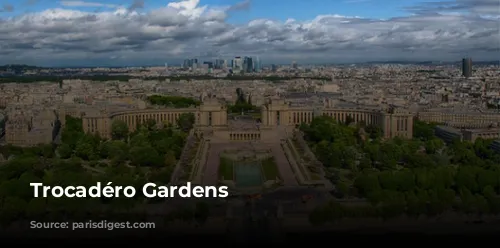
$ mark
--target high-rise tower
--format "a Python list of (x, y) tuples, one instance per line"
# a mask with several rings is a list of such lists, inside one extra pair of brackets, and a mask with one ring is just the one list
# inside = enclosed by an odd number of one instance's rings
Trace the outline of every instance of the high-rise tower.
[(241, 57), (238, 56), (233, 59), (233, 70), (234, 72), (238, 72), (238, 73), (243, 69), (242, 65), (243, 67), (243, 62)]
[(472, 59), (470, 58), (464, 58), (462, 61), (462, 75), (467, 78), (471, 77), (472, 75)]
[(254, 61), (254, 71), (258, 73), (261, 71), (261, 62), (259, 57), (256, 57)]
[(243, 70), (244, 72), (249, 73), (253, 72), (253, 61), (251, 57), (244, 57), (243, 66)]

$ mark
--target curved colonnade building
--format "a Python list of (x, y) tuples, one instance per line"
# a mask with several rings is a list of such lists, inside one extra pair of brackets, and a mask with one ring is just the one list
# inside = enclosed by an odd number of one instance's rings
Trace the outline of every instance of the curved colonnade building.
[(123, 120), (132, 132), (137, 125), (151, 119), (159, 123), (175, 123), (182, 113), (193, 113), (195, 117), (195, 124), (197, 131), (210, 131), (211, 136), (216, 139), (241, 141), (256, 140), (264, 141), (269, 140), (275, 140), (281, 133), (276, 130), (291, 131), (297, 125), (311, 122), (315, 116), (326, 115), (343, 122), (350, 116), (354, 122), (363, 122), (381, 127), (386, 138), (395, 137), (411, 138), (413, 131), (413, 115), (408, 112), (395, 109), (391, 111), (378, 109), (372, 109), (357, 107), (346, 108), (335, 106), (326, 100), (322, 106), (310, 107), (295, 106), (283, 99), (270, 99), (261, 107), (261, 123), (256, 125), (239, 126), (233, 124), (233, 120), (228, 119), (227, 109), (224, 103), (212, 98), (204, 100), (200, 106), (189, 108), (162, 108), (136, 109), (117, 112), (109, 112), (103, 111), (96, 113), (87, 113), (82, 117), (84, 131), (92, 133), (99, 133), (102, 137), (111, 138), (111, 123), (115, 120)]

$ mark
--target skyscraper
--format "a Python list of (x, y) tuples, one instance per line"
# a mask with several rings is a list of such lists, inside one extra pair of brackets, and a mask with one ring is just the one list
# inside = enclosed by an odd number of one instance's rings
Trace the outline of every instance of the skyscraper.
[(261, 71), (261, 62), (259, 58), (260, 57), (256, 57), (254, 61), (254, 71), (258, 73), (259, 72)]
[(243, 67), (243, 71), (247, 73), (249, 73), (253, 72), (253, 61), (251, 57), (244, 57)]
[(235, 72), (239, 72), (243, 69), (242, 66), (242, 61), (241, 57), (238, 56), (233, 59), (233, 71)]
[(196, 68), (198, 63), (198, 59), (187, 59), (185, 60), (184, 60), (183, 64), (183, 68)]
[(462, 75), (467, 78), (471, 77), (472, 75), (472, 59), (470, 58), (464, 58), (462, 61)]
[(190, 60), (189, 59), (185, 59), (183, 63), (183, 66), (181, 67), (186, 68), (190, 68)]
[(214, 68), (216, 69), (220, 69), (222, 68), (224, 64), (224, 60), (220, 59), (216, 59), (215, 61)]

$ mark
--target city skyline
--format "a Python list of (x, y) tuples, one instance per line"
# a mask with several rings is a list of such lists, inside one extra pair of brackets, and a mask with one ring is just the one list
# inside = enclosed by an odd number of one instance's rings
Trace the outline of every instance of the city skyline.
[(317, 63), (348, 63), (395, 60), (410, 61), (457, 61), (466, 56), (476, 61), (497, 60), (500, 56), (500, 32), (498, 24), (500, 17), (500, 7), (497, 0), (461, 0), (426, 3), (413, 0), (404, 3), (386, 0), (384, 8), (379, 8), (373, 0), (351, 0), (335, 2), (317, 0), (309, 3), (310, 9), (299, 1), (289, 1), (281, 5), (258, 0), (241, 2), (229, 0), (190, 0), (178, 2), (166, 1), (62, 1), (41, 1), (12, 2), (0, 6), (0, 64), (27, 64), (43, 66), (124, 66), (157, 65), (166, 63), (180, 65), (185, 58), (199, 58), (203, 60), (241, 56), (257, 56), (268, 64), (290, 64), (292, 60), (300, 64)]

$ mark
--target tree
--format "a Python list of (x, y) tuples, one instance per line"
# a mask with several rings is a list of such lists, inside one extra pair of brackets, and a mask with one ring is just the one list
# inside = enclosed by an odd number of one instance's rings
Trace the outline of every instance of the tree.
[(177, 162), (176, 159), (174, 152), (170, 151), (165, 155), (165, 166), (170, 167), (171, 167), (175, 166)]
[(129, 143), (130, 147), (141, 146), (150, 146), (149, 139), (148, 140), (149, 133), (147, 129), (143, 128), (141, 128), (138, 133), (131, 137), (130, 141)]
[(433, 139), (435, 137), (434, 132), (436, 125), (432, 123), (427, 123), (417, 120), (414, 121), (413, 130), (413, 136), (418, 139), (426, 141), (429, 140)]
[(60, 158), (66, 159), (72, 156), (73, 151), (69, 144), (64, 144), (63, 142), (56, 150), (56, 151)]
[(155, 119), (149, 119), (145, 122), (147, 123), (145, 124), (147, 129), (150, 131), (152, 131), (156, 129), (157, 123)]
[(344, 182), (338, 181), (336, 185), (336, 189), (341, 193), (343, 197), (348, 196), (349, 192), (349, 186)]
[(171, 178), (172, 173), (174, 168), (172, 167), (167, 167), (165, 168), (160, 168), (157, 170), (153, 170), (149, 175), (149, 181), (154, 182), (159, 184), (163, 184), (165, 185), (169, 183)]
[(365, 130), (369, 135), (370, 139), (376, 139), (381, 138), (383, 133), (382, 128), (381, 128), (378, 126), (371, 124), (369, 125), (367, 125)]
[(195, 123), (195, 115), (192, 113), (182, 113), (177, 120), (177, 126), (186, 132), (192, 129)]
[(55, 146), (52, 144), (42, 144), (37, 147), (39, 149), (38, 156), (40, 156), (46, 158), (53, 158), (54, 156), (54, 152)]
[(187, 108), (193, 106), (198, 106), (202, 103), (200, 101), (190, 98), (183, 97), (179, 96), (167, 96), (157, 95), (147, 96), (147, 101), (152, 104), (156, 105), (160, 105), (169, 106), (176, 108)]
[(425, 143), (425, 148), (427, 153), (430, 154), (434, 154), (443, 148), (445, 144), (444, 143), (441, 139), (435, 138), (430, 138), (432, 139), (428, 139)]
[(347, 127), (348, 126), (352, 123), (356, 121), (354, 119), (351, 115), (347, 115), (344, 123)]
[(35, 166), (38, 162), (37, 158), (31, 157), (27, 157), (19, 156), (10, 160), (6, 163), (1, 166), (0, 167), (0, 178), (4, 181), (12, 179), (16, 179), (26, 172), (33, 170), (34, 164)]
[(130, 160), (134, 165), (143, 166), (147, 166), (158, 167), (162, 165), (163, 163), (163, 158), (159, 156), (159, 155), (156, 150), (149, 146), (135, 146), (137, 147), (132, 147), (130, 150)]
[(108, 142), (107, 143), (106, 148), (107, 158), (109, 158), (115, 161), (116, 162), (123, 162), (128, 159), (128, 153), (129, 151), (128, 146), (124, 141), (120, 140), (115, 140)]
[(66, 116), (65, 122), (66, 122), (65, 126), (62, 131), (61, 137), (61, 141), (65, 144), (67, 144), (73, 149), (76, 145), (76, 144), (84, 134), (82, 120), (81, 118), (75, 118), (70, 116)]
[(124, 121), (116, 119), (117, 120), (113, 120), (111, 128), (111, 133), (112, 139), (119, 140), (127, 138), (129, 133), (129, 129), (127, 125)]
[(478, 169), (477, 178), (477, 182), (479, 190), (483, 191), (488, 187), (498, 188), (499, 186), (499, 173), (491, 170), (480, 168)]
[(370, 173), (364, 173), (357, 177), (354, 183), (354, 185), (362, 195), (367, 195), (371, 192), (376, 191), (381, 189), (381, 188), (378, 177), (376, 174), (374, 175)]
[(85, 160), (89, 160), (89, 159), (94, 153), (94, 146), (86, 140), (82, 138), (77, 143), (75, 149), (75, 155)]
[(455, 179), (457, 188), (467, 189), (469, 191), (474, 193), (480, 191), (479, 186), (476, 180), (478, 172), (478, 169), (474, 167), (470, 166), (461, 166), (458, 171)]
[(27, 205), (26, 201), (16, 197), (6, 197), (3, 202), (2, 208), (0, 212), (0, 216), (2, 224), (3, 223), (11, 223), (12, 221), (22, 219), (23, 216)]
[(408, 191), (410, 192), (406, 192), (406, 196), (405, 197), (407, 204), (407, 213), (412, 216), (418, 217), (422, 214), (426, 213), (426, 202), (422, 201), (413, 191)]

